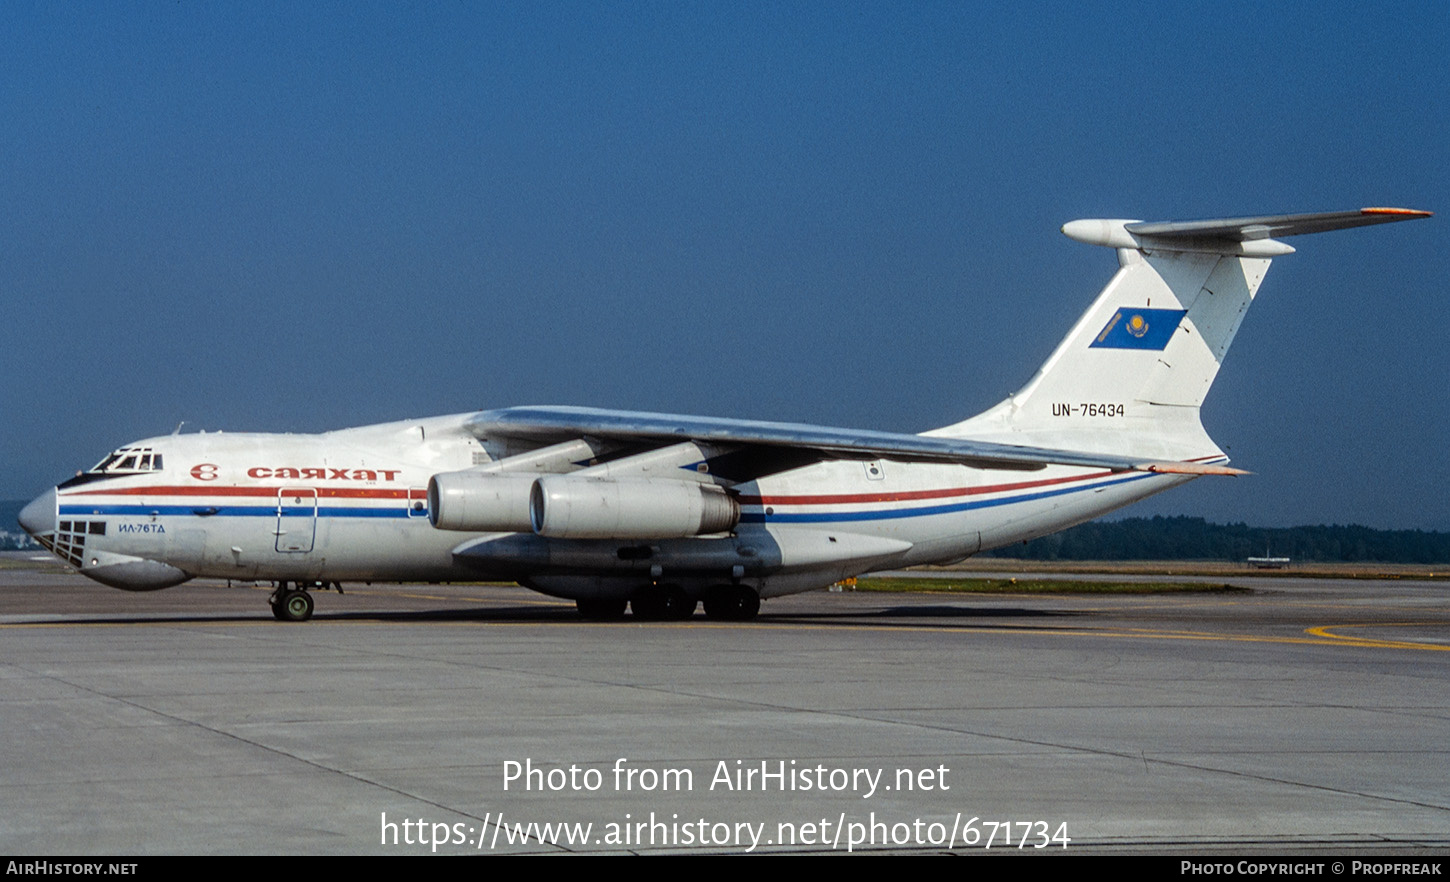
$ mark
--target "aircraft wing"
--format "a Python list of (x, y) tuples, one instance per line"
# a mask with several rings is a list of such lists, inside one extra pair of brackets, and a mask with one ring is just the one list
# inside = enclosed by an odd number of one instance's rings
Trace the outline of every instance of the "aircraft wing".
[(558, 406), (529, 406), (483, 411), (466, 420), (469, 430), (478, 438), (518, 438), (550, 443), (584, 437), (656, 443), (696, 441), (753, 448), (771, 448), (811, 453), (820, 459), (890, 459), (899, 461), (956, 463), (981, 468), (1032, 470), (1059, 465), (1190, 475), (1242, 475), (1248, 472), (1223, 466), (1194, 462), (1168, 462), (1084, 452), (993, 443), (961, 439), (786, 423)]

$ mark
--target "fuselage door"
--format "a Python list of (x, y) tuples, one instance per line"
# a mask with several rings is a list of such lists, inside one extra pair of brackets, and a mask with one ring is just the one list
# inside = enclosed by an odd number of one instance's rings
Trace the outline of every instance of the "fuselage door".
[(316, 488), (280, 488), (278, 499), (275, 551), (286, 553), (304, 553), (313, 551), (318, 508)]

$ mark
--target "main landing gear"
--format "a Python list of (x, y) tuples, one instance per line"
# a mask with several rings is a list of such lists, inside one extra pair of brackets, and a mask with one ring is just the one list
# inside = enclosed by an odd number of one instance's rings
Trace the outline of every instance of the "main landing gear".
[(593, 621), (617, 621), (623, 618), (627, 604), (627, 600), (622, 598), (591, 598), (576, 600), (576, 605), (581, 615), (586, 619)]
[(711, 589), (704, 599), (704, 608), (707, 616), (712, 619), (728, 621), (746, 621), (754, 619), (758, 614), (760, 606), (760, 597), (754, 590), (743, 585), (721, 585)]
[[(627, 602), (634, 618), (640, 621), (683, 621), (692, 618), (698, 604), (681, 586), (672, 584), (652, 584), (640, 588)], [(760, 598), (754, 589), (743, 585), (725, 584), (712, 587), (704, 596), (704, 611), (710, 619), (724, 621), (747, 621), (756, 617), (760, 608)], [(594, 621), (617, 621), (624, 618), (627, 600), (620, 598), (588, 598), (576, 600), (576, 605), (582, 617)]]
[(314, 609), (314, 602), (308, 588), (324, 589), (332, 588), (342, 594), (340, 583), (314, 582), (310, 583), (294, 582), (290, 588), (288, 582), (282, 580), (269, 599), (270, 609), (277, 620), (287, 622), (303, 622), (311, 619)]
[(680, 586), (668, 584), (655, 584), (639, 589), (630, 600), (631, 611), (636, 618), (645, 621), (679, 621), (687, 619), (693, 615), (698, 601), (689, 597)]

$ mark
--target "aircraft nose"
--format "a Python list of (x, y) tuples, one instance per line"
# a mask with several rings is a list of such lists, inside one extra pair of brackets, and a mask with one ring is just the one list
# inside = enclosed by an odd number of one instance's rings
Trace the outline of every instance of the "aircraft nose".
[(57, 491), (52, 487), (25, 506), (18, 515), (18, 520), (23, 529), (32, 536), (54, 531), (56, 527), (57, 509)]

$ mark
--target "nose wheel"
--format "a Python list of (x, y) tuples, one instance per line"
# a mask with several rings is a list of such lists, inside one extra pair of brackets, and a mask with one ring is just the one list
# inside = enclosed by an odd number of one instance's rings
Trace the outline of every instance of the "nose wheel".
[(314, 608), (314, 602), (311, 596), (305, 589), (291, 589), (283, 587), (274, 593), (270, 602), (272, 613), (277, 620), (288, 622), (303, 622), (311, 618)]

